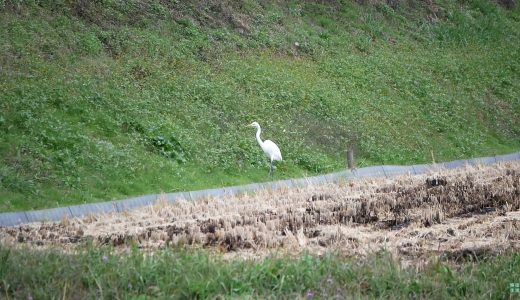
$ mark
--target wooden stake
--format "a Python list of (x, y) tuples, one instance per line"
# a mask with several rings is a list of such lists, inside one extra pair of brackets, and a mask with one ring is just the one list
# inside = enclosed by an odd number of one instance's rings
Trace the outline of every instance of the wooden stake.
[(348, 149), (347, 152), (347, 161), (348, 167), (351, 171), (352, 170), (355, 168), (354, 154), (354, 151), (352, 149)]

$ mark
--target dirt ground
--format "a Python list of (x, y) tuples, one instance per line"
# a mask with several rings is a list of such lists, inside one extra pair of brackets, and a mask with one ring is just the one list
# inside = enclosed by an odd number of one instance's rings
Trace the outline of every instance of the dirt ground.
[(65, 219), (57, 223), (37, 223), (0, 229), (0, 244), (29, 245), (37, 248), (56, 247), (72, 250), (88, 241), (96, 245), (112, 245), (117, 249), (125, 249), (132, 244), (149, 251), (170, 246), (184, 246), (208, 249), (232, 257), (261, 257), (273, 252), (296, 253), (303, 251), (320, 254), (330, 251), (347, 255), (363, 256), (385, 249), (397, 256), (416, 263), (433, 256), (442, 256), (455, 260), (516, 250), (520, 250), (520, 162), (510, 162), (491, 166), (474, 166), (453, 170), (437, 170), (424, 175), (398, 177), (390, 179), (370, 179), (301, 188), (270, 190), (221, 199), (210, 198), (196, 201), (181, 201), (171, 204), (161, 201), (155, 205), (124, 213), (85, 217), (80, 219)]

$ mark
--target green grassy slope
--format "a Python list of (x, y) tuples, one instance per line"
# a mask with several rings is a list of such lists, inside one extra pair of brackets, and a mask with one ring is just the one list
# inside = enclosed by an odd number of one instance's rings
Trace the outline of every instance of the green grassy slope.
[(350, 145), (356, 148), (358, 165), (419, 163), (431, 160), (431, 152), (439, 160), (504, 153), (520, 149), (520, 8), (507, 10), (488, 0), (451, 1), (442, 0), (426, 4), (422, 1), (369, 2), (331, 1), (320, 4), (309, 1), (170, 1), (133, 0), (129, 1), (0, 1), (0, 211), (38, 208), (122, 198), (141, 194), (177, 191), (269, 180), (267, 162), (254, 138), (254, 130), (244, 126), (256, 120), (263, 126), (263, 139), (273, 139), (282, 149), (284, 161), (278, 165), (274, 178), (285, 178), (338, 170), (345, 166), (345, 149)]

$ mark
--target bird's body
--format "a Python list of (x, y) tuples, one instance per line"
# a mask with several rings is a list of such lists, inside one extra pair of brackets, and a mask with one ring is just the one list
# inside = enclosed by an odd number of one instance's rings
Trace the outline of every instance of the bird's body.
[(256, 136), (257, 141), (260, 146), (270, 161), (271, 165), (270, 170), (270, 175), (272, 176), (273, 165), (273, 161), (282, 161), (282, 157), (281, 152), (279, 148), (275, 143), (270, 140), (268, 140), (262, 141), (260, 137), (261, 132), (261, 128), (259, 124), (256, 122), (254, 122), (247, 126), (255, 127), (257, 129)]
[(275, 143), (270, 140), (265, 140), (261, 146), (264, 152), (271, 161), (282, 161), (282, 156), (279, 148)]

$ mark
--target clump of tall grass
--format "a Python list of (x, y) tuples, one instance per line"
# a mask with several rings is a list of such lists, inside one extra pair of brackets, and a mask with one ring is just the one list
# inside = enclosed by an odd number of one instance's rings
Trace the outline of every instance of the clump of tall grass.
[(520, 265), (520, 256), (515, 252), (496, 257), (480, 257), (476, 260), (466, 260), (457, 265), (439, 261), (426, 266), (419, 270), (412, 267), (404, 267), (387, 252), (376, 253), (360, 260), (333, 255), (292, 257), (277, 255), (260, 260), (226, 260), (203, 251), (190, 251), (179, 249), (168, 249), (149, 255), (135, 249), (125, 253), (116, 254), (109, 248), (84, 248), (71, 255), (55, 250), (42, 250), (14, 249), (2, 247), (0, 251), (0, 290), (6, 299), (75, 298), (130, 298), (134, 297), (157, 298), (271, 297), (278, 298), (334, 298), (338, 299), (366, 297), (373, 298), (470, 298), (474, 299), (514, 297), (509, 285), (518, 281)]

